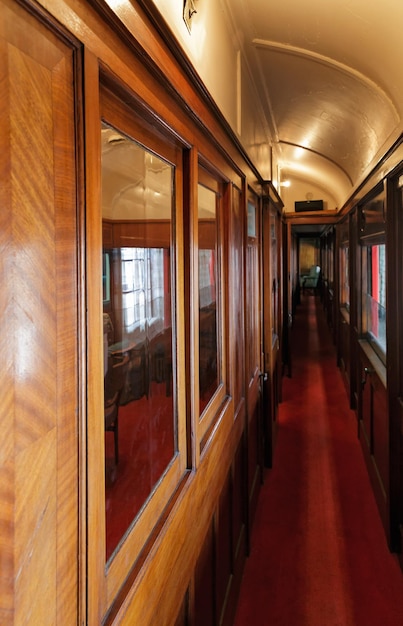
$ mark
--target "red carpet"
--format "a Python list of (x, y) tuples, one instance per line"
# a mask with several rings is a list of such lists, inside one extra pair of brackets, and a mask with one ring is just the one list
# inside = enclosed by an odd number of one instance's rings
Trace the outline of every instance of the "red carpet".
[(150, 382), (148, 397), (144, 396), (119, 408), (119, 463), (115, 467), (114, 458), (113, 433), (105, 432), (106, 473), (106, 557), (109, 558), (139, 512), (174, 455), (174, 434), (173, 401), (171, 396), (167, 396), (165, 383)]
[(283, 380), (283, 398), (279, 413), (279, 431), (273, 469), (268, 471), (261, 493), (252, 534), (251, 554), (246, 563), (236, 618), (234, 626), (403, 626), (403, 578), (396, 557), (389, 553), (358, 440), (355, 413), (349, 409), (346, 391), (336, 364), (336, 357), (319, 298), (305, 295), (296, 313), (292, 335), (292, 378)]

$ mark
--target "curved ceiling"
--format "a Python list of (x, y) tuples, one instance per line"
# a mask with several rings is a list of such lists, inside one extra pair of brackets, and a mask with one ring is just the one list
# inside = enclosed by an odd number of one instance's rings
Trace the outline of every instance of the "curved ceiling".
[(270, 3), (265, 0), (226, 0), (256, 87), (272, 138), (272, 146), (279, 163), (282, 179), (311, 182), (328, 191), (336, 206), (341, 207), (353, 190), (400, 134), (403, 109), (403, 77), (398, 59), (403, 48), (401, 30), (403, 19), (403, 2), (392, 0), (292, 0)]

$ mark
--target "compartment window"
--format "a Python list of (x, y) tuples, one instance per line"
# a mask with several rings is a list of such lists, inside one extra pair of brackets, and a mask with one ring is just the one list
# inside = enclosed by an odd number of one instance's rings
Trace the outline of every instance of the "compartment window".
[(380, 352), (384, 357), (386, 353), (386, 274), (385, 251), (385, 244), (368, 246), (364, 248), (363, 253), (366, 257), (364, 264), (366, 267), (366, 280), (362, 282), (366, 287), (363, 297), (363, 325), (368, 338), (375, 346), (379, 346)]
[(349, 273), (349, 245), (343, 245), (340, 249), (340, 305), (348, 311), (350, 310), (350, 296)]
[(380, 358), (386, 365), (386, 238), (385, 225), (386, 221), (385, 210), (386, 195), (382, 182), (374, 191), (372, 196), (359, 207), (359, 225), (361, 252), (361, 294), (358, 294), (361, 307), (361, 336), (367, 340)]
[(104, 273), (104, 294), (110, 294), (110, 298), (104, 298), (104, 351), (105, 437), (106, 555), (110, 557), (152, 494), (177, 451), (177, 431), (172, 382), (173, 360), (171, 317), (171, 256), (174, 166), (118, 131), (104, 124), (102, 131), (103, 142), (102, 165), (103, 232), (108, 234), (109, 245), (104, 241), (103, 257), (111, 260), (111, 269)]
[(198, 270), (199, 298), (199, 385), (200, 413), (201, 415), (217, 389), (220, 379), (220, 354), (218, 348), (218, 324), (219, 320), (218, 301), (218, 271), (219, 267), (217, 254), (218, 250), (218, 215), (219, 195), (213, 190), (199, 184), (198, 189), (198, 227), (199, 237)]

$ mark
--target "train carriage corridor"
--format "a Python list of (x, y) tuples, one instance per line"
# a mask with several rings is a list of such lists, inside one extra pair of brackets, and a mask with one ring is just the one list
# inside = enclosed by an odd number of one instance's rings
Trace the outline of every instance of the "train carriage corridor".
[(0, 0), (0, 207), (1, 356), (0, 529), (0, 626), (403, 626), (403, 71), (403, 1), (304, 0)]

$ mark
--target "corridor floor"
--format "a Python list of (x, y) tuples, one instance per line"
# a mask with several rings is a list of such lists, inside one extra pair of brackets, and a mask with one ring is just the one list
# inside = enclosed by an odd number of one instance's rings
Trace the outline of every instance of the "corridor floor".
[(356, 415), (349, 407), (346, 391), (336, 364), (336, 356), (320, 300), (317, 296), (305, 295), (296, 312), (292, 333), (292, 377), (283, 380), (283, 397), (279, 409), (279, 429), (272, 470), (267, 470), (252, 531), (251, 553), (246, 563), (234, 626), (403, 626), (403, 576), (396, 557), (389, 552), (358, 439)]

